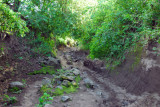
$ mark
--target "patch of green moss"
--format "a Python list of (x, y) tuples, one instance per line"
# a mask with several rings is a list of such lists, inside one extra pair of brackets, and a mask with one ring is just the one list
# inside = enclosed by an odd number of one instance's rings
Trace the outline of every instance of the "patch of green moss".
[(79, 88), (79, 86), (75, 86), (71, 85), (67, 87), (62, 85), (62, 89), (58, 88), (57, 87), (53, 93), (53, 96), (59, 96), (64, 94), (65, 92), (67, 94), (77, 92), (77, 88)]
[(43, 94), (44, 93), (52, 94), (52, 88), (47, 86), (48, 85), (43, 85), (40, 90)]
[(79, 85), (78, 85), (81, 79), (79, 75), (75, 77), (75, 82), (71, 82), (73, 83), (69, 82), (67, 86), (61, 85), (62, 89), (58, 87), (54, 89), (55, 88), (51, 88), (46, 85), (43, 85), (40, 90), (42, 93), (47, 93), (53, 96), (58, 96), (62, 95), (66, 93), (67, 94), (77, 92), (77, 90), (79, 87)]
[(55, 74), (56, 71), (55, 70), (53, 66), (45, 66), (47, 67), (42, 67), (42, 69), (34, 71), (35, 72), (28, 73), (28, 75), (32, 75), (41, 74), (51, 74), (49, 75), (54, 74)]

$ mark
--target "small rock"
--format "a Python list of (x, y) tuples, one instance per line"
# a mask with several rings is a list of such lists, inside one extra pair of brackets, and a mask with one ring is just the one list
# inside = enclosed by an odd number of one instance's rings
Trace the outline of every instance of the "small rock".
[(66, 102), (71, 100), (72, 99), (68, 96), (62, 96), (61, 99), (62, 102)]
[(57, 85), (60, 85), (62, 82), (59, 80), (56, 81)]
[(62, 90), (64, 88), (62, 86), (58, 86), (55, 88), (58, 88)]
[(52, 84), (51, 79), (47, 78), (42, 80), (42, 85), (46, 85), (50, 87), (52, 87)]
[(51, 80), (48, 78), (46, 78), (42, 80), (42, 84), (45, 85), (47, 84), (51, 84)]
[(73, 60), (73, 62), (78, 62), (79, 60), (80, 59), (72, 58)]
[(102, 96), (102, 92), (98, 91), (97, 90), (96, 95), (101, 96)]
[(44, 58), (40, 57), (36, 60), (39, 62), (41, 62), (45, 60)]
[(56, 75), (55, 74), (51, 75), (54, 77), (52, 78), (56, 78)]
[(72, 107), (70, 105), (66, 104), (64, 104), (63, 107)]
[(40, 57), (39, 57), (37, 62), (41, 65), (47, 65), (48, 64), (46, 60), (44, 58)]
[(48, 57), (48, 61), (53, 62), (58, 65), (60, 64), (60, 60), (52, 57)]
[(41, 56), (38, 60), (38, 63), (42, 66), (46, 65), (51, 66), (58, 68), (62, 67), (61, 66), (60, 64), (60, 60), (53, 57), (41, 58)]
[(80, 75), (80, 70), (76, 69), (77, 68), (72, 68), (71, 70), (75, 76)]
[(65, 68), (62, 68), (66, 71), (70, 70), (74, 67), (71, 65)]
[(70, 86), (69, 85), (70, 82), (68, 80), (64, 80), (62, 83), (62, 85), (66, 86)]
[(81, 78), (84, 79), (88, 77), (86, 76), (88, 76), (86, 72), (82, 72)]
[(70, 72), (67, 72), (63, 74), (66, 76), (72, 76), (74, 75)]
[(89, 88), (93, 88), (92, 89), (94, 88), (94, 84), (93, 81), (88, 78), (87, 78), (83, 80), (85, 85)]
[(61, 77), (62, 80), (66, 80), (73, 81), (75, 77), (73, 76), (61, 76)]
[(128, 106), (129, 104), (130, 103), (126, 100), (125, 100), (123, 101), (122, 102), (122, 106)]
[(22, 83), (17, 81), (15, 82), (11, 82), (9, 85), (10, 88), (12, 88), (16, 87), (20, 89), (22, 89), (26, 86)]

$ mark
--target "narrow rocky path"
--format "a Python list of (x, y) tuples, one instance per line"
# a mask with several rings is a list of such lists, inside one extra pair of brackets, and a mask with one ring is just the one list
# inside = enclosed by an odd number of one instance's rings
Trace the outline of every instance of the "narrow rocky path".
[[(63, 69), (67, 69), (76, 68), (80, 70), (81, 71), (80, 75), (81, 75), (82, 80), (80, 84), (78, 92), (74, 93), (68, 95), (72, 100), (65, 103), (61, 102), (61, 97), (55, 97), (52, 103), (53, 104), (46, 105), (46, 107), (160, 107), (160, 98), (158, 94), (150, 94), (146, 92), (145, 92), (141, 95), (136, 95), (129, 93), (124, 89), (116, 85), (108, 78), (100, 73), (94, 71), (84, 66), (84, 60), (86, 57), (85, 52), (79, 53), (76, 52), (79, 51), (75, 48), (66, 48), (66, 49), (58, 51), (58, 55), (57, 55), (61, 62)], [(35, 82), (28, 86), (23, 97), (22, 98), (21, 102), (21, 106), (15, 106), (18, 107), (35, 107), (36, 104), (38, 104), (38, 99), (40, 96), (38, 92), (42, 83), (42, 81), (40, 80)], [(84, 81), (85, 79), (89, 79), (93, 82), (94, 86), (93, 88), (88, 88), (84, 85)]]

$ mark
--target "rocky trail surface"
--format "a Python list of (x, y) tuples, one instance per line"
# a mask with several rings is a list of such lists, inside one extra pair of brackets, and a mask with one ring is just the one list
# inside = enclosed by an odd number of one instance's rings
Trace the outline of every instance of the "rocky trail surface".
[[(103, 62), (98, 60), (91, 61), (86, 58), (89, 52), (85, 51), (81, 51), (76, 48), (64, 48), (66, 49), (61, 49), (58, 51), (58, 55), (57, 55), (60, 60), (63, 69), (69, 70), (73, 69), (77, 69), (80, 71), (80, 75), (82, 79), (79, 84), (79, 87), (78, 92), (55, 97), (51, 104), (48, 104), (44, 106), (47, 107), (160, 107), (160, 98), (159, 93), (155, 92), (156, 93), (150, 93), (146, 91), (143, 91), (143, 93), (139, 94), (133, 92), (129, 92), (125, 87), (127, 86), (122, 87), (118, 86), (111, 78), (112, 74), (105, 70), (104, 66), (105, 66)], [(19, 103), (20, 106), (13, 106), (16, 107), (35, 107), (36, 104), (38, 104), (38, 99), (40, 96), (39, 91), (40, 87), (43, 83), (44, 78), (54, 78), (51, 76), (46, 76), (39, 80), (32, 83), (32, 84), (28, 85), (24, 92), (24, 94), (20, 97), (21, 99)], [(63, 102), (62, 101), (63, 97), (67, 97), (71, 100), (67, 100)], [(86, 84), (90, 86), (86, 88)], [(136, 87), (134, 87), (135, 89), (136, 91)], [(130, 80), (129, 78), (128, 81)]]

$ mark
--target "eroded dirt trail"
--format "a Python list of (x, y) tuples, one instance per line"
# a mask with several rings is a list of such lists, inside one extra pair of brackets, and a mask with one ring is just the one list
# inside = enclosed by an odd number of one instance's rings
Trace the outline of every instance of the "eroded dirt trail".
[[(63, 66), (66, 67), (75, 67), (79, 69), (84, 73), (87, 73), (87, 78), (89, 78), (96, 83), (98, 87), (96, 88), (99, 90), (105, 95), (108, 96), (102, 99), (103, 104), (96, 107), (106, 106), (104, 107), (160, 107), (160, 98), (158, 94), (150, 94), (146, 92), (140, 95), (136, 95), (129, 93), (124, 89), (114, 84), (106, 75), (101, 75), (103, 74), (93, 70), (92, 70), (85, 66), (84, 65), (84, 61), (86, 58), (86, 54), (85, 52), (76, 50), (76, 48), (71, 48), (73, 49), (68, 49), (61, 51), (59, 51), (59, 57), (61, 60)], [(72, 62), (72, 63), (68, 65), (68, 61)], [(75, 107), (80, 107), (78, 106), (77, 106)]]
[[(64, 48), (66, 49), (59, 50), (57, 55), (61, 62), (63, 69), (65, 69), (78, 68), (81, 72), (82, 82), (81, 80), (78, 92), (71, 94), (67, 95), (73, 100), (65, 103), (61, 102), (61, 97), (55, 97), (53, 103), (47, 106), (48, 107), (160, 107), (160, 96), (156, 93), (149, 93), (145, 91), (141, 94), (138, 95), (133, 93), (128, 92), (126, 89), (119, 86), (114, 83), (110, 78), (109, 72), (107, 75), (107, 71), (103, 71), (106, 73), (99, 71), (99, 69), (104, 70), (104, 68), (100, 66), (99, 68), (95, 67), (96, 65), (92, 65), (91, 63), (86, 61), (88, 53), (85, 51), (80, 51), (76, 49), (78, 48)], [(21, 102), (21, 106), (15, 106), (18, 107), (35, 107), (35, 104), (38, 104), (38, 98), (40, 97), (39, 92), (40, 87), (42, 83), (42, 80), (39, 80), (32, 83), (32, 84), (28, 86), (23, 97), (22, 98)], [(84, 82), (83, 80), (87, 78), (94, 82), (94, 89), (86, 88), (88, 87), (84, 86)], [(102, 64), (97, 63), (97, 65), (101, 65)]]

